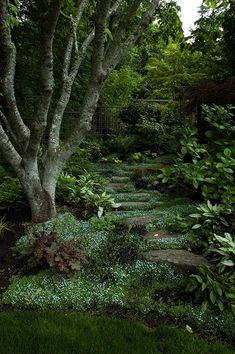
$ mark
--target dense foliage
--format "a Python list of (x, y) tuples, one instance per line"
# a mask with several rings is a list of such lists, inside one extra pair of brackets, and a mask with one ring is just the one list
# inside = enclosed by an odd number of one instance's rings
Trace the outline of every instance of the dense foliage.
[[(212, 341), (216, 336), (232, 343), (234, 337), (235, 289), (235, 132), (234, 104), (234, 2), (229, 0), (203, 0), (200, 10), (200, 17), (189, 38), (185, 38), (180, 17), (180, 9), (175, 1), (162, 2), (156, 18), (126, 57), (119, 64), (104, 83), (91, 132), (65, 164), (59, 176), (55, 194), (59, 212), (56, 217), (43, 223), (28, 223), (29, 216), (25, 193), (15, 173), (0, 156), (0, 271), (7, 280), (0, 295), (0, 304), (22, 310), (27, 309), (65, 311), (99, 311), (143, 318), (152, 324), (164, 322), (186, 327), (188, 332), (198, 331), (208, 335)], [(9, 2), (9, 21), (16, 44), (19, 60), (16, 70), (15, 87), (20, 109), (24, 112), (30, 127), (40, 91), (38, 65), (39, 28), (34, 23), (43, 17), (48, 1)], [(74, 130), (77, 117), (82, 107), (82, 97), (89, 87), (92, 52), (88, 50), (74, 84), (61, 132), (62, 143)], [(75, 15), (74, 1), (68, 1), (61, 16), (54, 45), (55, 59), (55, 98), (59, 90), (60, 75), (64, 64), (61, 55), (68, 32), (68, 14)], [(121, 16), (132, 2), (127, 0), (116, 17), (111, 17), (105, 32), (105, 49), (112, 45)], [(88, 4), (79, 28), (82, 42), (93, 27), (95, 1)], [(185, 267), (183, 256), (174, 262), (172, 258), (177, 251), (182, 251), (186, 258), (193, 255), (205, 265), (197, 267), (193, 264)], [(47, 144), (42, 144), (38, 156), (38, 165), (41, 170), (48, 155)], [(170, 254), (167, 260), (162, 261), (159, 250)], [(4, 104), (0, 90), (0, 108)], [(28, 75), (20, 67), (29, 69)], [(57, 101), (52, 99), (52, 109)], [(132, 26), (138, 19), (138, 12)], [(154, 255), (151, 259), (145, 255)]]

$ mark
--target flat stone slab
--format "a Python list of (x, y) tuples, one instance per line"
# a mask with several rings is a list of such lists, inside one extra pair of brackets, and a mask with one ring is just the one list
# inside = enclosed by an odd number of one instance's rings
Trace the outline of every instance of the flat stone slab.
[(130, 181), (130, 178), (129, 177), (119, 176), (114, 176), (111, 178), (111, 182), (114, 183), (125, 183)]
[(148, 202), (150, 198), (151, 200), (151, 195), (147, 193), (141, 193), (143, 192), (137, 193), (128, 192), (126, 193), (121, 193), (115, 198), (118, 199), (121, 203), (121, 201), (125, 201), (125, 199), (129, 201), (130, 202)]
[(142, 255), (146, 260), (157, 263), (162, 262), (166, 262), (174, 265), (182, 269), (193, 269), (199, 266), (209, 266), (210, 265), (206, 258), (200, 255), (195, 254), (191, 252), (184, 250), (171, 249), (168, 249), (164, 250), (153, 250), (142, 253)]
[(119, 210), (124, 210), (122, 211), (129, 210), (138, 210), (138, 209), (142, 210), (146, 210), (151, 208), (151, 205), (149, 203), (145, 202), (135, 202), (129, 201), (127, 202), (120, 202), (121, 206), (120, 205)]
[(134, 190), (134, 186), (132, 184), (118, 183), (112, 183), (111, 182), (110, 187), (118, 192), (125, 191), (132, 191)]
[(145, 240), (152, 241), (154, 241), (162, 239), (168, 239), (175, 238), (183, 236), (184, 235), (176, 234), (172, 233), (167, 230), (159, 230), (157, 231), (149, 232), (147, 233), (143, 236)]
[(131, 225), (139, 227), (144, 226), (152, 222), (154, 222), (160, 219), (160, 216), (158, 215), (153, 216), (153, 215), (151, 216), (140, 216), (127, 218), (123, 220), (123, 224), (126, 225)]

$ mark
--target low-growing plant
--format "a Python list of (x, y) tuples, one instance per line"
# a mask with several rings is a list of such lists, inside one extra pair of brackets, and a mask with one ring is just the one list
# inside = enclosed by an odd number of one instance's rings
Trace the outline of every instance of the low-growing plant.
[(226, 227), (230, 226), (229, 225), (226, 219), (227, 215), (231, 214), (232, 210), (228, 207), (222, 204), (215, 204), (213, 205), (208, 199), (207, 203), (200, 204), (197, 208), (197, 213), (193, 214), (189, 214), (191, 218), (197, 219), (198, 223), (193, 226), (192, 228), (193, 230), (206, 227), (208, 226), (212, 231), (216, 229), (220, 226), (222, 225)]
[(219, 232), (219, 233), (229, 227), (228, 217), (232, 212), (231, 208), (223, 204), (212, 204), (208, 199), (207, 203), (200, 204), (197, 208), (196, 213), (190, 214), (191, 219), (196, 219), (196, 223), (192, 227), (194, 234), (197, 235), (199, 244), (201, 240), (203, 246), (208, 247), (209, 244), (213, 236), (213, 234)]
[(84, 206), (85, 206), (85, 210), (84, 212), (86, 216), (90, 216), (94, 214), (98, 214), (98, 217), (102, 217), (105, 211), (110, 211), (110, 210), (118, 208), (121, 204), (119, 203), (115, 203), (115, 201), (114, 197), (104, 192), (101, 194), (96, 194), (88, 190), (83, 196)]
[(27, 250), (24, 255), (28, 257), (28, 265), (35, 267), (46, 268), (50, 267), (61, 273), (68, 275), (74, 275), (78, 273), (80, 269), (81, 265), (85, 260), (85, 253), (77, 248), (76, 244), (72, 241), (68, 241), (62, 244), (59, 241), (57, 234), (53, 230), (49, 235), (42, 233), (39, 237), (35, 237), (35, 240), (31, 248)]
[(199, 267), (196, 273), (191, 275), (189, 281), (187, 281), (186, 291), (192, 293), (193, 293), (195, 300), (202, 303), (202, 307), (206, 308), (209, 306), (213, 306), (218, 308), (222, 311), (226, 308), (228, 308), (235, 312), (235, 276), (228, 277), (225, 275), (219, 275), (214, 272), (210, 269), (206, 267)]
[(87, 256), (87, 262), (85, 266), (86, 271), (90, 274), (96, 275), (104, 280), (113, 279), (113, 267), (117, 264), (129, 264), (137, 260), (139, 254), (140, 248), (140, 244), (141, 240), (138, 236), (131, 233), (127, 231), (120, 230), (117, 228), (106, 235), (104, 240), (100, 245), (98, 249), (96, 249)]
[(182, 216), (178, 214), (178, 215), (172, 217), (167, 220), (166, 221), (167, 225), (167, 229), (172, 232), (180, 232), (184, 233), (188, 231), (189, 231), (190, 225), (190, 223), (187, 217)]
[(114, 230), (116, 226), (115, 221), (116, 221), (114, 216), (112, 214), (108, 214), (104, 216), (106, 217), (93, 217), (89, 220), (94, 231), (110, 231)]
[(207, 252), (207, 254), (213, 255), (213, 260), (217, 265), (217, 266), (219, 273), (223, 274), (224, 273), (231, 274), (234, 272), (235, 262), (235, 240), (234, 236), (230, 235), (229, 233), (225, 233), (224, 236), (221, 236), (214, 234), (214, 237), (212, 243), (209, 248)]
[(108, 194), (104, 191), (104, 187), (105, 181), (97, 174), (84, 171), (82, 175), (78, 179), (66, 173), (61, 174), (58, 182), (57, 193), (57, 197), (66, 204), (71, 205), (79, 209), (84, 217), (89, 217), (97, 213), (100, 218), (105, 211), (111, 210), (114, 208), (118, 208), (121, 204), (117, 204), (112, 196)]
[(110, 155), (112, 156), (103, 157), (101, 158), (101, 162), (106, 163), (111, 163), (119, 165), (122, 164), (123, 161), (116, 155)]

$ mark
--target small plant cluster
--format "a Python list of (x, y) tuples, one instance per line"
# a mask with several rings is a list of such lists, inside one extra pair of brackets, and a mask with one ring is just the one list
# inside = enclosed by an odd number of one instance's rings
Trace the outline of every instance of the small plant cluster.
[(115, 199), (104, 191), (104, 182), (97, 174), (84, 171), (82, 175), (78, 178), (75, 177), (66, 173), (61, 174), (58, 182), (57, 191), (57, 198), (66, 204), (72, 205), (80, 210), (85, 217), (89, 217), (97, 213), (100, 218), (105, 211), (111, 210), (113, 208), (118, 208), (119, 204), (115, 203)]
[(64, 273), (66, 275), (74, 275), (78, 273), (80, 269), (82, 263), (84, 263), (86, 258), (85, 253), (77, 248), (76, 244), (72, 241), (68, 241), (62, 244), (60, 242), (57, 234), (53, 230), (49, 235), (46, 233), (42, 233), (39, 237), (35, 237), (35, 240), (33, 244), (26, 252), (22, 254), (28, 257), (28, 264), (34, 267), (47, 268), (48, 266), (54, 269), (60, 273)]

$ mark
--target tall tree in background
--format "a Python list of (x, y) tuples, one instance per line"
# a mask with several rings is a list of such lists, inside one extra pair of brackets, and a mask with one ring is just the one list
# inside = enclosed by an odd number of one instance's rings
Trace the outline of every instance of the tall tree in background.
[[(84, 38), (84, 32), (80, 33), (80, 25), (87, 7), (92, 5), (89, 0), (72, 1), (57, 0), (25, 2), (23, 10), (27, 13), (28, 6), (33, 4), (38, 13), (32, 22), (33, 26), (37, 28), (40, 47), (40, 55), (38, 72), (40, 93), (35, 105), (35, 113), (30, 122), (27, 126), (24, 117), (24, 112), (20, 111), (17, 101), (14, 84), (17, 59), (16, 49), (12, 35), (12, 13), (16, 12), (15, 4), (5, 0), (0, 0), (0, 41), (1, 65), (0, 88), (4, 103), (0, 111), (0, 149), (8, 163), (13, 167), (26, 193), (34, 222), (41, 222), (56, 216), (55, 197), (55, 191), (58, 178), (65, 163), (76, 150), (86, 134), (91, 128), (91, 124), (103, 86), (107, 78), (126, 54), (138, 40), (147, 26), (152, 22), (160, 0), (135, 0), (131, 1), (119, 0), (98, 0), (91, 3), (95, 5), (91, 10), (94, 28)], [(61, 141), (61, 127), (65, 111), (70, 99), (73, 86), (78, 74), (79, 69), (89, 50), (92, 50), (88, 85), (84, 93), (79, 116), (76, 122), (73, 132), (67, 137), (65, 141)], [(54, 69), (54, 44), (62, 16), (68, 23), (68, 35), (64, 56), (60, 82), (55, 82)], [(42, 144), (42, 139), (46, 130), (49, 132), (46, 147), (46, 155), (43, 163), (39, 165), (39, 154)], [(56, 104), (52, 106), (52, 97), (57, 93)], [(51, 119), (49, 119), (49, 110), (53, 110)], [(68, 5), (72, 5), (72, 11), (68, 11)], [(112, 19), (112, 30), (109, 29)], [(55, 84), (57, 88), (55, 93)]]

